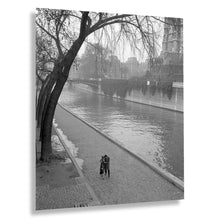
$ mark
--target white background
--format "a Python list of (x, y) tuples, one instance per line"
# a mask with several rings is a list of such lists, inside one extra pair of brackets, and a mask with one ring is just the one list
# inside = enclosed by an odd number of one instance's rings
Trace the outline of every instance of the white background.
[[(5, 0), (1, 3), (0, 22), (0, 54), (1, 58), (0, 73), (1, 79), (0, 88), (1, 102), (0, 113), (1, 145), (0, 158), (1, 180), (0, 195), (1, 219), (67, 219), (128, 219), (219, 219), (220, 190), (219, 171), (220, 139), (219, 118), (220, 111), (219, 106), (220, 85), (219, 78), (220, 73), (219, 68), (220, 61), (219, 53), (220, 25), (218, 1), (203, 1), (196, 0), (192, 1), (164, 0), (159, 1), (137, 0), (133, 1), (119, 0), (79, 0), (60, 1), (54, 0), (49, 1), (43, 0), (34, 1), (26, 0), (15, 1)], [(184, 143), (185, 149), (185, 200), (178, 202), (169, 202), (149, 203), (121, 206), (103, 207), (84, 209), (70, 209), (37, 213), (33, 211), (34, 205), (34, 105), (34, 37), (33, 32), (35, 7), (47, 7), (51, 8), (129, 13), (148, 15), (184, 17), (184, 62), (185, 110), (184, 117), (185, 139)]]

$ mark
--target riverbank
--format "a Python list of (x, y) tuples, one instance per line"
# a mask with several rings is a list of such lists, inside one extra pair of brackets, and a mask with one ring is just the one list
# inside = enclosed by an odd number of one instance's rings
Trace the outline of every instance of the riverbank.
[[(134, 91), (136, 90), (132, 91), (130, 95), (126, 95), (126, 97), (125, 98), (121, 98), (115, 95), (111, 98), (122, 100), (139, 104), (143, 105), (147, 105), (168, 110), (182, 113), (184, 112), (183, 105), (183, 97), (181, 103), (178, 103), (181, 101), (177, 101), (177, 96), (174, 98), (176, 99), (171, 101), (171, 100), (164, 98), (164, 97), (161, 92), (161, 94), (156, 94), (153, 96), (149, 94), (142, 95), (141, 91)], [(103, 96), (109, 96), (107, 95), (106, 95), (102, 92), (100, 87), (99, 86), (98, 91), (93, 91), (93, 90), (90, 86), (81, 84), (78, 84), (74, 86), (76, 86), (80, 89)], [(179, 88), (177, 89), (181, 89), (183, 88)]]
[[(184, 198), (184, 192), (162, 177), (145, 164), (104, 137), (98, 133), (93, 129), (63, 109), (58, 104), (55, 114), (55, 118), (58, 128), (62, 130), (69, 140), (73, 142), (79, 150), (77, 155), (84, 160), (83, 167), (83, 173), (97, 196), (102, 205), (118, 204), (139, 202), (143, 202), (167, 200), (175, 200)], [(101, 179), (99, 175), (99, 161), (102, 155), (106, 154), (109, 155), (111, 159), (111, 175), (110, 179)]]

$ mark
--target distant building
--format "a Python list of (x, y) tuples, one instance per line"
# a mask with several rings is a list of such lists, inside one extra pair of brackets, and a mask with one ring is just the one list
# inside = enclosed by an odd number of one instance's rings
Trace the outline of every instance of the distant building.
[(153, 58), (148, 60), (148, 71), (149, 71), (152, 78), (156, 81), (166, 81), (179, 82), (183, 82), (183, 20), (180, 18), (165, 18), (164, 30), (162, 46), (162, 50), (160, 56)]
[(117, 56), (113, 55), (111, 55), (108, 57), (108, 61), (109, 61), (106, 68), (106, 74), (108, 78), (118, 79), (121, 78), (121, 73), (120, 68), (121, 64), (120, 61)]
[(128, 70), (127, 77), (128, 78), (130, 78), (138, 75), (138, 69), (139, 65), (138, 61), (136, 57), (129, 57), (126, 62), (125, 64)]
[(182, 59), (183, 55), (183, 20), (179, 18), (165, 18), (164, 31), (162, 46), (162, 49), (160, 57), (162, 57), (164, 61), (163, 65), (164, 64), (174, 64)]
[(146, 62), (140, 63), (139, 63), (136, 57), (129, 57), (125, 63), (124, 62), (124, 66), (125, 66), (127, 70), (126, 77), (128, 79), (134, 77), (140, 77), (145, 75), (147, 67), (147, 63)]

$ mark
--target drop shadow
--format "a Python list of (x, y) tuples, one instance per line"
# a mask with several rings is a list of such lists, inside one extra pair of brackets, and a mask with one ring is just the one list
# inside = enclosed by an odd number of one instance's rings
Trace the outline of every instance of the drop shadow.
[(76, 213), (78, 214), (84, 212), (82, 213), (89, 212), (97, 212), (115, 211), (119, 210), (124, 211), (128, 209), (131, 210), (136, 210), (146, 208), (164, 207), (165, 206), (169, 207), (172, 206), (178, 206), (181, 204), (180, 200), (170, 200), (168, 201), (157, 201), (149, 202), (133, 203), (123, 204), (105, 205), (97, 206), (78, 208), (65, 208), (59, 209), (41, 210), (35, 211), (35, 213), (33, 214), (40, 215), (54, 215), (66, 213)]

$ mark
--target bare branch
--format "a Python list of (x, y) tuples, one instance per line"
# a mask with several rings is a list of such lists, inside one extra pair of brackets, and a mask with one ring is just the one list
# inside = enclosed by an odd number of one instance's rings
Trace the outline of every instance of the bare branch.
[(98, 22), (91, 27), (88, 34), (90, 34), (95, 31), (105, 26), (107, 26), (103, 24), (110, 22), (110, 20), (112, 25), (115, 22), (112, 20), (117, 20), (121, 18), (121, 19), (127, 17), (131, 16), (132, 15), (123, 14), (121, 15), (117, 15), (109, 17), (103, 20), (101, 20), (100, 19), (102, 19), (103, 16), (100, 15), (100, 17)]
[(53, 35), (42, 26), (36, 21), (37, 26), (40, 28), (53, 39), (56, 41), (57, 40), (55, 36)]

